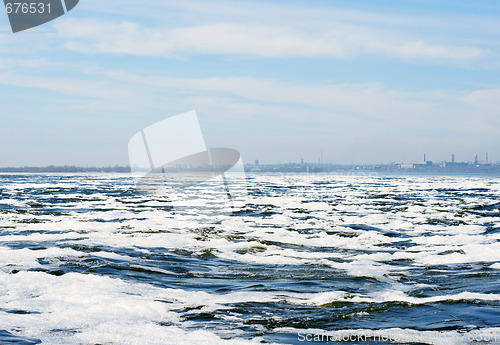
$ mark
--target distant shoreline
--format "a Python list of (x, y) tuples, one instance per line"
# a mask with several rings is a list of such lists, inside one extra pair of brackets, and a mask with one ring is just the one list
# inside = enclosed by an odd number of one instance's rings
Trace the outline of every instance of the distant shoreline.
[(244, 167), (247, 172), (258, 172), (267, 173), (271, 172), (284, 173), (327, 173), (329, 172), (352, 173), (429, 173), (460, 174), (464, 173), (468, 174), (472, 173), (487, 174), (492, 174), (500, 173), (500, 165), (484, 165), (450, 166), (441, 166), (435, 165), (423, 166), (419, 165), (412, 167), (402, 167), (398, 164), (378, 165), (326, 165), (316, 164), (304, 165), (284, 164), (282, 165), (248, 165)]
[[(451, 174), (456, 173), (493, 174), (500, 173), (500, 164), (483, 164), (475, 165), (471, 164), (460, 166), (457, 165), (453, 166), (431, 165), (427, 166), (417, 165), (410, 167), (404, 166), (397, 164), (383, 164), (375, 165), (371, 164), (361, 165), (321, 164), (304, 163), (289, 163), (285, 164), (267, 164), (259, 165), (245, 164), (245, 171), (248, 173), (326, 173), (332, 172), (349, 173), (422, 173), (440, 173)], [(0, 173), (84, 173), (88, 172), (107, 173), (131, 173), (130, 166), (97, 167), (61, 166), (50, 165), (43, 167), (0, 167)]]
[(113, 167), (89, 167), (67, 166), (58, 166), (50, 165), (52, 166), (40, 167), (0, 167), (0, 173), (65, 173), (71, 173), (94, 172), (103, 172), (126, 173), (131, 173), (130, 167), (115, 166)]

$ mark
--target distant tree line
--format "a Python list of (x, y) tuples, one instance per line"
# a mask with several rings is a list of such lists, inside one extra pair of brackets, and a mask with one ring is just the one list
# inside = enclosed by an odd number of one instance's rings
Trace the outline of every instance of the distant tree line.
[(44, 167), (0, 167), (0, 172), (8, 172), (47, 173), (67, 173), (90, 172), (106, 172), (127, 173), (131, 172), (130, 167), (126, 166), (102, 167), (89, 167), (67, 166), (69, 165), (61, 166), (57, 166), (52, 165)]

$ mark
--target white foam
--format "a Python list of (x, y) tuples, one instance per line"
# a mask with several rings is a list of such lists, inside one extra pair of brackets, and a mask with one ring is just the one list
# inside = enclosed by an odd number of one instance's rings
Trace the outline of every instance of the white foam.
[(418, 305), (440, 302), (447, 301), (496, 301), (500, 301), (500, 294), (487, 294), (468, 292), (463, 292), (458, 294), (448, 295), (441, 295), (429, 297), (416, 297), (408, 296), (404, 291), (392, 289), (387, 290), (377, 291), (366, 295), (349, 293), (341, 291), (335, 291), (312, 294), (303, 294), (297, 297), (294, 301), (299, 304), (319, 306), (337, 302), (368, 303), (403, 302)]
[[(23, 335), (40, 339), (44, 342), (52, 344), (108, 343), (127, 344), (199, 344), (201, 340), (216, 344), (258, 344), (258, 338), (251, 341), (236, 340), (226, 341), (209, 331), (188, 331), (174, 324), (180, 324), (180, 315), (173, 310), (191, 305), (206, 305), (206, 310), (212, 310), (220, 304), (235, 301), (251, 301), (272, 300), (263, 293), (254, 295), (242, 293), (236, 293), (229, 295), (213, 296), (205, 292), (191, 292), (175, 289), (161, 289), (142, 284), (125, 282), (121, 280), (93, 275), (71, 273), (57, 277), (38, 272), (20, 272), (14, 275), (0, 272), (0, 308), (8, 310), (24, 310), (40, 314), (15, 314), (0, 312), (3, 329), (20, 328)], [(63, 331), (55, 333), (50, 331), (55, 329)], [(161, 326), (170, 322), (173, 326)], [(184, 322), (183, 327), (189, 326)]]
[[(246, 204), (251, 212), (228, 216), (228, 206), (218, 213), (203, 206), (217, 207), (217, 200), (193, 188), (187, 195), (181, 193), (150, 198), (145, 196), (108, 197), (101, 189), (129, 190), (132, 182), (119, 175), (88, 175), (84, 181), (78, 176), (68, 175), (68, 179), (52, 183), (34, 180), (7, 185), (4, 189), (10, 195), (1, 202), (28, 210), (26, 214), (13, 212), (0, 214), (0, 307), (5, 310), (24, 310), (41, 314), (16, 314), (0, 312), (3, 328), (10, 329), (22, 326), (23, 335), (39, 338), (50, 344), (111, 343), (145, 343), (144, 334), (154, 334), (149, 344), (178, 343), (227, 343), (212, 332), (190, 330), (196, 324), (180, 320), (179, 311), (187, 307), (199, 307), (204, 313), (227, 308), (233, 303), (286, 301), (291, 304), (318, 306), (336, 302), (359, 303), (401, 302), (419, 305), (447, 301), (499, 301), (499, 295), (470, 291), (457, 294), (442, 293), (426, 297), (413, 297), (409, 292), (418, 285), (396, 283), (399, 275), (411, 276), (411, 270), (434, 265), (452, 266), (458, 264), (485, 263), (490, 269), (500, 269), (500, 234), (485, 234), (486, 227), (500, 226), (498, 218), (463, 211), (473, 206), (480, 206), (491, 201), (488, 197), (467, 197), (468, 205), (455, 198), (442, 198), (438, 188), (490, 188), (489, 195), (497, 195), (500, 184), (491, 179), (454, 177), (411, 177), (395, 180), (385, 180), (368, 177), (330, 176), (296, 176), (284, 179), (278, 176), (255, 176), (252, 181), (271, 196), (261, 197), (246, 196)], [(128, 249), (146, 254), (157, 252), (159, 247), (166, 251), (183, 249), (196, 255), (209, 251), (220, 259), (262, 265), (331, 267), (353, 277), (372, 277), (382, 281), (384, 287), (366, 294), (338, 291), (304, 294), (286, 292), (237, 292), (222, 294), (176, 289), (166, 289), (93, 275), (71, 273), (58, 277), (39, 272), (25, 272), (30, 269), (53, 269), (65, 262), (95, 257), (121, 261), (133, 268), (174, 275), (171, 271), (149, 265), (125, 254)], [(63, 209), (63, 214), (36, 214), (28, 205), (33, 201), (16, 197), (27, 187), (54, 190), (51, 196), (65, 201), (53, 208)], [(399, 330), (401, 343), (414, 338), (422, 342), (446, 344), (438, 341), (445, 333), (459, 345), (462, 336), (454, 332), (444, 333)], [(22, 244), (110, 247), (110, 251), (88, 252), (54, 247), (36, 250), (10, 248)], [(64, 194), (71, 188), (81, 188), (83, 183), (97, 192), (88, 195)], [(50, 333), (52, 329), (78, 330), (78, 333)], [(173, 200), (179, 207), (174, 214), (167, 208)], [(331, 182), (328, 189), (315, 185), (319, 181)], [(265, 216), (258, 215), (264, 209), (276, 213)], [(411, 193), (417, 200), (400, 201)], [(4, 274), (14, 270), (21, 271), (16, 274)], [(282, 189), (277, 193), (271, 186)], [(34, 218), (40, 223), (29, 222)]]

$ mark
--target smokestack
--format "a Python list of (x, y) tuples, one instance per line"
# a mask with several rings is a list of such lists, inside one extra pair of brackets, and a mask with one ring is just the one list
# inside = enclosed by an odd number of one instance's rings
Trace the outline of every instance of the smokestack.
[(488, 152), (486, 152), (486, 162), (487, 164), (489, 160), (488, 157)]
[(424, 154), (424, 162), (426, 162), (426, 154)]
[(452, 154), (452, 163), (455, 163), (455, 156), (456, 155)]

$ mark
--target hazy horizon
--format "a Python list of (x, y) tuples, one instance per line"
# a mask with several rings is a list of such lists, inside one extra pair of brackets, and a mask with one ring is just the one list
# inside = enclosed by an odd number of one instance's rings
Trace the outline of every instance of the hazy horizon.
[[(67, 163), (60, 164), (55, 164), (51, 163), (44, 165), (28, 165), (6, 166), (0, 165), (0, 169), (11, 168), (46, 168), (51, 166), (58, 167), (94, 168), (112, 168), (117, 167), (122, 168), (131, 167), (128, 163), (122, 164), (115, 164), (93, 165), (86, 164), (82, 165)], [(321, 164), (346, 165), (379, 165), (402, 164), (407, 164), (423, 162), (423, 157), (419, 158), (421, 159), (398, 161), (374, 162), (362, 162), (354, 161), (346, 162), (326, 161), (322, 161)], [(258, 160), (260, 165), (294, 164), (301, 164), (301, 160), (287, 161), (283, 160), (279, 161), (262, 161), (258, 159), (250, 161), (244, 161), (243, 164), (255, 165), (255, 161)], [(486, 157), (478, 155), (478, 162), (481, 163), (490, 163), (497, 164), (500, 163), (489, 156), (487, 162), (486, 161)], [(435, 163), (452, 162), (451, 155), (448, 159), (440, 160), (434, 160), (430, 158), (433, 156), (427, 156), (427, 160)], [(457, 159), (457, 155), (455, 155), (455, 162), (472, 163), (474, 162), (474, 158), (461, 160)], [(304, 160), (303, 164), (318, 164), (318, 156), (315, 161), (313, 160), (310, 161)]]

